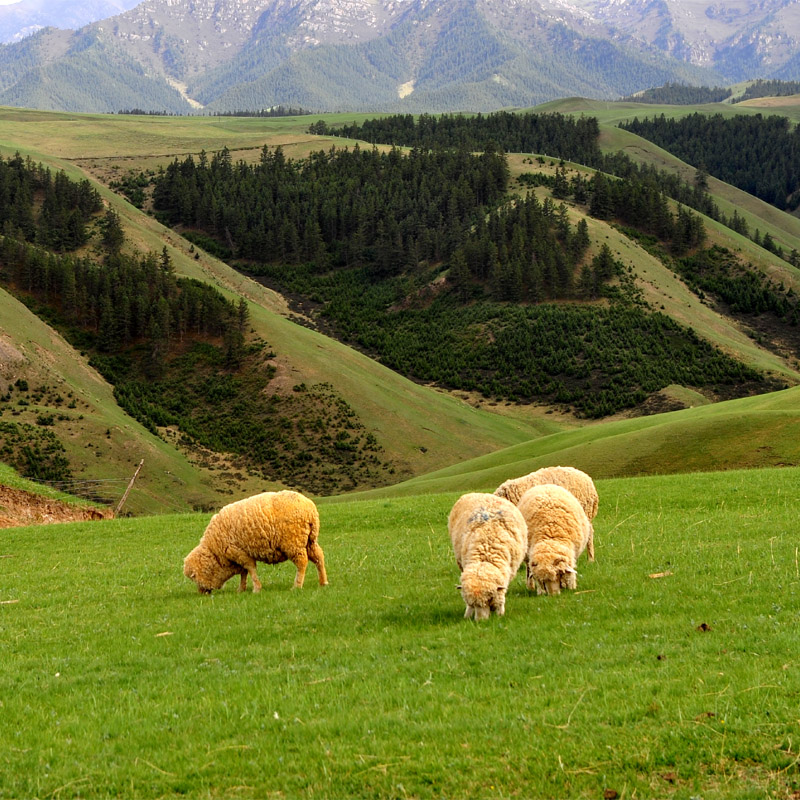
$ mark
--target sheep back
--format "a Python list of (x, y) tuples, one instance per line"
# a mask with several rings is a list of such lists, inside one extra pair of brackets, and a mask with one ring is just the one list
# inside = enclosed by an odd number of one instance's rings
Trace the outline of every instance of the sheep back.
[(569, 491), (578, 499), (587, 517), (591, 520), (596, 516), (599, 504), (599, 498), (594, 482), (589, 475), (574, 467), (552, 466), (545, 467), (518, 478), (507, 480), (496, 489), (494, 493), (498, 496), (506, 498), (518, 505), (523, 494), (529, 489), (537, 485), (552, 484), (561, 486)]
[(528, 569), (528, 587), (544, 593), (558, 594), (561, 588), (576, 588), (576, 561), (592, 538), (592, 526), (580, 503), (571, 492), (559, 485), (543, 484), (528, 489), (521, 497), (518, 507), (527, 525), (528, 539), (527, 554), (525, 559)]
[(465, 617), (487, 618), (493, 610), (500, 616), (504, 613), (505, 594), (509, 584), (524, 559), (527, 547), (527, 530), (524, 519), (518, 509), (508, 501), (490, 494), (468, 493), (458, 499), (451, 510), (448, 520), (448, 528), (456, 561), (461, 573), (461, 590), (466, 606)]
[(296, 491), (285, 490), (277, 492), (265, 492), (228, 504), (212, 517), (201, 539), (201, 543), (220, 555), (234, 547), (242, 549), (255, 560), (267, 563), (277, 563), (291, 558), (293, 554), (306, 548), (309, 541), (316, 543), (320, 528), (318, 510), (312, 501)]

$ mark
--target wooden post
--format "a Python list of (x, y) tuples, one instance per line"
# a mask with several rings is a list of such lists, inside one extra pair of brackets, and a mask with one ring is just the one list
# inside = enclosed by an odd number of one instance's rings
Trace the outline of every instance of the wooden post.
[(117, 517), (121, 509), (126, 500), (143, 464), (144, 459), (142, 459), (136, 469), (127, 487), (114, 512), (114, 516)]

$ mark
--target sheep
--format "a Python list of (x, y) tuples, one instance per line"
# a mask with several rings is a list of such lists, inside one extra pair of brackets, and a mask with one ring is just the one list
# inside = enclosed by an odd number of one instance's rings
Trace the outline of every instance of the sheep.
[(207, 594), (220, 587), (235, 574), (241, 575), (239, 591), (246, 591), (248, 574), (252, 579), (254, 593), (263, 589), (256, 570), (256, 562), (275, 563), (291, 560), (297, 567), (293, 588), (302, 588), (309, 559), (317, 567), (320, 586), (328, 585), (323, 552), (317, 541), (320, 527), (318, 511), (314, 503), (300, 493), (286, 490), (277, 492), (266, 492), (228, 504), (212, 517), (201, 538), (200, 542), (184, 559), (184, 575), (197, 583), (199, 593)]
[(525, 521), (518, 509), (511, 502), (490, 494), (468, 493), (458, 499), (449, 514), (448, 528), (457, 564), (461, 574), (460, 590), (466, 605), (465, 619), (487, 620), (493, 610), (500, 617), (504, 614), (507, 588), (520, 566), (525, 555), (528, 539)]
[(576, 561), (591, 539), (592, 526), (580, 503), (570, 492), (561, 486), (550, 484), (543, 484), (529, 489), (523, 494), (517, 506), (526, 522), (528, 534), (528, 545), (525, 560), (527, 567), (527, 585), (530, 590), (536, 589), (537, 594), (559, 594), (562, 588), (575, 589), (577, 584)]
[[(587, 474), (573, 467), (552, 466), (545, 467), (518, 478), (507, 480), (496, 489), (494, 494), (508, 499), (517, 506), (523, 494), (531, 487), (544, 484), (555, 484), (563, 487), (572, 493), (581, 504), (590, 523), (597, 514), (599, 502), (598, 494), (592, 478)], [(587, 545), (587, 551), (590, 562), (595, 560), (594, 539), (594, 530), (592, 525), (589, 541)]]

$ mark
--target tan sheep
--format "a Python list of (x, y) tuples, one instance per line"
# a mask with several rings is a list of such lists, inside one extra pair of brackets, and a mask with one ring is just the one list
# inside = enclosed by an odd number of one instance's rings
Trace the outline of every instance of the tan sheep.
[(580, 503), (570, 492), (561, 486), (550, 484), (544, 484), (527, 490), (520, 499), (518, 507), (527, 525), (528, 545), (526, 559), (528, 588), (540, 594), (559, 594), (562, 588), (575, 589), (577, 584), (576, 561), (591, 539), (592, 526)]
[[(518, 505), (522, 496), (526, 491), (534, 486), (546, 484), (553, 484), (561, 486), (571, 492), (581, 504), (590, 523), (597, 514), (599, 502), (598, 494), (592, 478), (587, 474), (573, 467), (552, 466), (545, 467), (518, 478), (507, 480), (496, 489), (494, 494), (505, 498)], [(595, 557), (594, 544), (594, 531), (592, 526), (590, 537), (587, 547), (588, 556), (590, 561), (594, 561)]]
[(215, 589), (220, 589), (227, 580), (237, 573), (241, 576), (239, 591), (246, 590), (248, 573), (253, 580), (253, 592), (260, 592), (262, 585), (256, 572), (256, 562), (277, 563), (289, 560), (296, 564), (297, 570), (293, 588), (302, 588), (308, 561), (316, 564), (320, 585), (327, 585), (323, 551), (317, 542), (320, 526), (317, 508), (311, 500), (294, 491), (264, 492), (227, 505), (212, 517), (199, 543), (184, 559), (184, 574), (196, 583), (201, 593), (208, 593)]
[(468, 493), (458, 499), (451, 510), (448, 520), (448, 528), (457, 564), (461, 574), (460, 590), (466, 605), (465, 618), (487, 619), (493, 610), (499, 617), (504, 614), (506, 593), (510, 582), (518, 570), (525, 555), (528, 539), (525, 521), (518, 509), (508, 501), (490, 494)]

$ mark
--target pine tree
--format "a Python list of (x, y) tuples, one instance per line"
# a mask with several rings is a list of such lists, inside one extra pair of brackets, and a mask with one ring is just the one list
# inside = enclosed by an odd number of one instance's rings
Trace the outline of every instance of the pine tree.
[(119, 215), (113, 209), (109, 209), (106, 213), (102, 224), (103, 234), (102, 242), (110, 254), (115, 255), (120, 252), (125, 238)]

